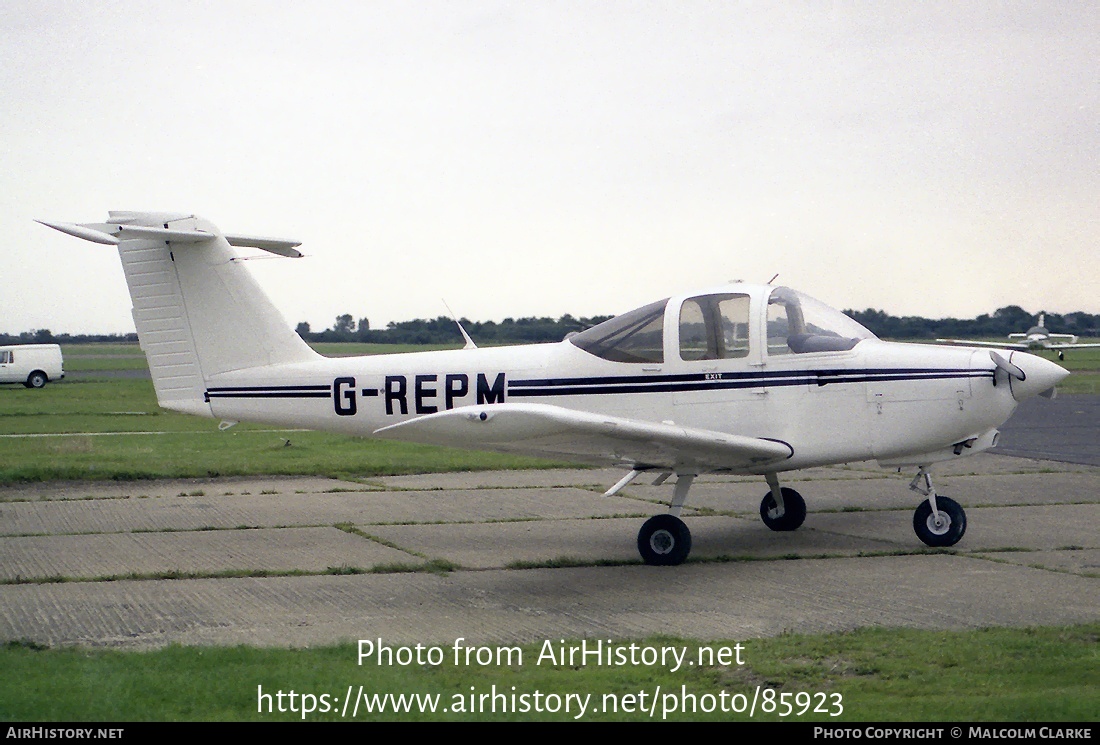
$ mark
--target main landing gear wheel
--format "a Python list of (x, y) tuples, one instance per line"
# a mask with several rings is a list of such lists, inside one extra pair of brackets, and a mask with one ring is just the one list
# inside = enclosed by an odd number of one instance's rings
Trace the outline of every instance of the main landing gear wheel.
[(767, 527), (774, 531), (793, 531), (800, 527), (804, 522), (807, 512), (804, 500), (798, 492), (792, 489), (783, 487), (781, 491), (784, 504), (784, 511), (782, 515), (778, 514), (778, 506), (770, 490), (763, 499), (760, 506), (760, 516)]
[(685, 523), (677, 517), (667, 513), (652, 517), (644, 523), (638, 535), (638, 549), (645, 563), (649, 565), (668, 566), (681, 564), (687, 557), (691, 548), (691, 534)]
[(966, 517), (964, 509), (952, 499), (937, 495), (936, 500), (938, 516), (934, 515), (929, 501), (922, 502), (915, 511), (913, 521), (914, 530), (921, 541), (931, 547), (947, 547), (956, 544), (964, 535), (966, 528)]

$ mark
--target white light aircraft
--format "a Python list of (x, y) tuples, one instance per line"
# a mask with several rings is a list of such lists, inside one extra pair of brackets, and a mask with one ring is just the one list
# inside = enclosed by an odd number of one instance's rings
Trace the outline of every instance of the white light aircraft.
[(679, 516), (695, 477), (711, 472), (762, 475), (771, 489), (759, 505), (762, 522), (775, 531), (797, 530), (806, 517), (806, 503), (794, 489), (780, 485), (781, 474), (808, 467), (874, 459), (884, 467), (912, 467), (917, 471), (910, 487), (924, 496), (912, 519), (916, 535), (928, 546), (951, 546), (962, 538), (967, 524), (963, 507), (935, 491), (928, 467), (990, 448), (1019, 401), (1051, 389), (1069, 373), (1055, 363), (1026, 353), (883, 342), (847, 316), (787, 287), (735, 283), (667, 298), (621, 315), (557, 343), (328, 359), (312, 351), (284, 320), (230, 247), (251, 246), (286, 256), (300, 256), (293, 241), (225, 234), (204, 219), (184, 214), (111, 212), (106, 224), (43, 223), (65, 233), (118, 248), (132, 301), (134, 319), (161, 407), (231, 422), (250, 421), (425, 443), (527, 454), (623, 467), (628, 473), (605, 493), (613, 496), (643, 472), (661, 482), (676, 476), (669, 511), (645, 521), (636, 543), (646, 564), (678, 565), (690, 554), (691, 534)]
[(1045, 314), (1039, 313), (1037, 325), (1032, 327), (1026, 332), (1009, 334), (1008, 338), (1022, 340), (1018, 342), (1001, 342), (949, 339), (936, 339), (937, 343), (955, 345), (989, 347), (1024, 351), (1033, 350), (1055, 350), (1059, 359), (1064, 359), (1064, 349), (1100, 348), (1100, 343), (1078, 343), (1078, 336), (1072, 334), (1052, 333), (1045, 326)]

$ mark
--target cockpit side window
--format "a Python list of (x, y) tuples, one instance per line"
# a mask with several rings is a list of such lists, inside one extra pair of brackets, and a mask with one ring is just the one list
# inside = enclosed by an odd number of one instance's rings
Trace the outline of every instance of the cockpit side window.
[(748, 356), (749, 300), (747, 295), (736, 294), (701, 295), (687, 300), (681, 305), (679, 325), (680, 358), (687, 361), (742, 358)]
[(571, 337), (569, 341), (586, 352), (613, 362), (640, 363), (664, 363), (663, 340), (664, 313), (668, 298), (620, 315)]

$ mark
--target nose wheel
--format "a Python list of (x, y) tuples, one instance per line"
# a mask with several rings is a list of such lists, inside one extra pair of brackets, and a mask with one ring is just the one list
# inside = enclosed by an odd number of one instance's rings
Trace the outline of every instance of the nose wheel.
[(796, 491), (786, 487), (780, 489), (783, 504), (779, 507), (771, 491), (763, 499), (760, 506), (760, 516), (765, 525), (773, 531), (793, 531), (800, 527), (804, 522), (807, 512), (805, 502), (801, 495)]
[(922, 542), (931, 547), (947, 547), (955, 545), (964, 535), (967, 523), (965, 511), (956, 501), (936, 493), (927, 470), (922, 466), (910, 485), (911, 489), (924, 495), (928, 498), (920, 504), (914, 512), (913, 525), (916, 535)]
[(913, 519), (914, 530), (921, 541), (930, 547), (946, 547), (954, 545), (962, 538), (966, 528), (966, 515), (962, 507), (952, 499), (942, 496), (937, 496), (935, 513), (928, 501), (922, 502), (915, 511)]
[(762, 520), (767, 527), (774, 531), (794, 531), (802, 525), (806, 517), (807, 511), (805, 502), (802, 496), (792, 488), (780, 487), (777, 473), (768, 473), (765, 477), (771, 489), (761, 502), (759, 511)]

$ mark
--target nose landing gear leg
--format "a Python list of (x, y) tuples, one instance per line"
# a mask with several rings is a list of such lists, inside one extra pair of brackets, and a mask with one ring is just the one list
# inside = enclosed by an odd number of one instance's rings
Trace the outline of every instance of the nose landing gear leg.
[(911, 482), (909, 488), (927, 497), (916, 509), (913, 518), (914, 531), (921, 541), (930, 547), (946, 547), (954, 545), (963, 537), (966, 529), (966, 515), (960, 504), (945, 496), (937, 494), (926, 466), (921, 466), (918, 472)]

